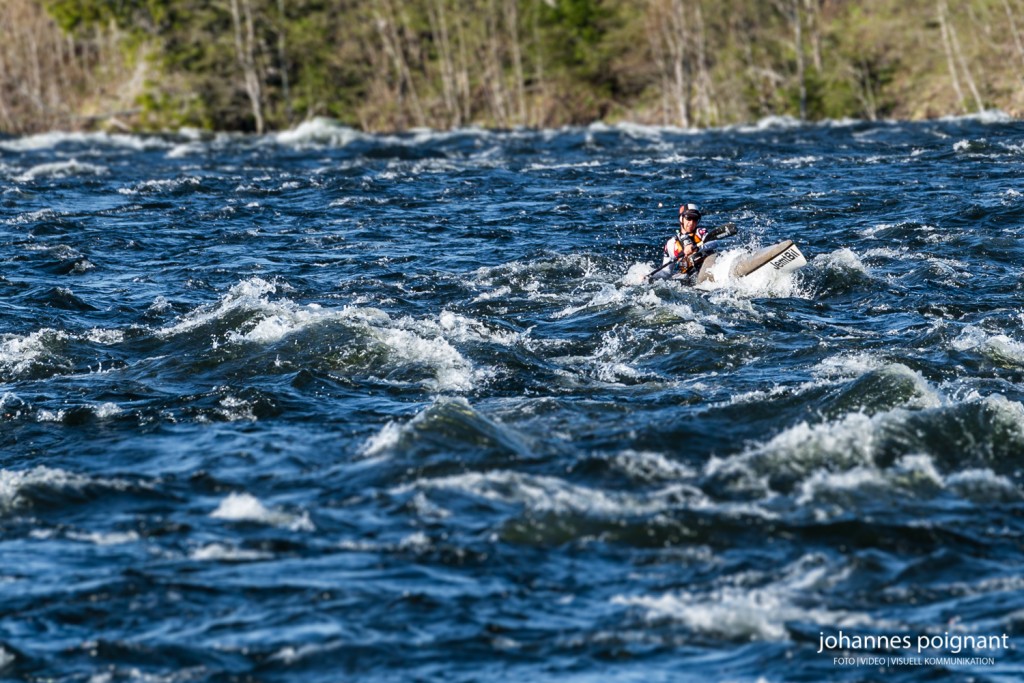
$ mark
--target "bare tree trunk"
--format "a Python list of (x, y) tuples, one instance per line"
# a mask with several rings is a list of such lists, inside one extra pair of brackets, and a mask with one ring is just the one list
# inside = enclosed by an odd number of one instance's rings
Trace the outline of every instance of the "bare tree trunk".
[(661, 24), (654, 12), (649, 8), (646, 18), (647, 33), (652, 51), (652, 55), (658, 68), (661, 85), (660, 91), (661, 95), (662, 121), (663, 125), (669, 125), (672, 119), (670, 95), (671, 83), (669, 75), (671, 70), (665, 50), (664, 41), (660, 39), (661, 35)]
[[(948, 8), (945, 0), (940, 0), (940, 21), (943, 29), (944, 37), (948, 42), (947, 55), (952, 68), (953, 55), (959, 64), (973, 96), (979, 113), (984, 110), (983, 102), (967, 63), (963, 55), (956, 32), (948, 26)], [(958, 88), (958, 92), (961, 96), (961, 101), (963, 102), (962, 90)]]
[(713, 79), (711, 74), (707, 48), (707, 31), (702, 8), (701, 1), (697, 0), (695, 7), (695, 32), (697, 44), (698, 90), (698, 95), (704, 123), (713, 124), (718, 122), (719, 116)]
[(858, 97), (869, 120), (873, 121), (877, 120), (877, 100), (872, 83), (872, 76), (870, 68), (863, 58), (859, 65), (850, 65), (853, 76), (857, 81), (858, 87)]
[(472, 121), (473, 105), (471, 83), (468, 39), (463, 21), (459, 21), (457, 25), (458, 29), (457, 34), (459, 45), (459, 68), (456, 74), (456, 81), (459, 105), (461, 109), (461, 117), (464, 122)]
[(1001, 0), (1008, 19), (1011, 33), (1018, 53), (1024, 63), (1024, 44), (1017, 26), (1016, 19), (1008, 0)]
[(64, 33), (47, 11), (44, 3), (34, 0), (0, 0), (0, 132), (19, 134), (56, 128), (77, 128), (85, 123), (107, 118), (103, 116), (79, 117), (83, 105), (91, 106), (110, 100), (108, 93), (114, 89), (123, 75), (124, 55), (120, 50), (105, 51), (113, 30), (98, 26), (83, 28), (73, 36)]
[(398, 20), (394, 12), (389, 0), (375, 0), (374, 6), (377, 28), (385, 50), (392, 62), (398, 79), (397, 90), (398, 102), (400, 109), (404, 109), (404, 94), (408, 93), (415, 122), (419, 126), (425, 125), (426, 119), (405, 54), (404, 46), (396, 25)]
[(812, 61), (815, 68), (820, 74), (823, 70), (823, 64), (821, 40), (822, 39), (821, 18), (821, 8), (818, 0), (806, 0), (807, 15), (811, 29), (811, 39)]
[(281, 72), (282, 94), (285, 105), (285, 113), (288, 125), (292, 124), (294, 120), (294, 113), (290, 90), (289, 64), (286, 38), (287, 22), (285, 7), (285, 0), (277, 0), (277, 6), (279, 18), (279, 26), (277, 47), (279, 67)]
[(486, 13), (487, 43), (485, 51), (485, 79), (487, 83), (487, 90), (490, 96), (492, 115), (500, 127), (508, 127), (507, 95), (505, 91), (505, 86), (501, 59), (499, 51), (500, 44), (499, 17), (495, 5), (495, 0), (489, 0)]
[[(541, 107), (547, 107), (547, 86), (543, 51), (539, 48), (541, 41), (539, 17), (540, 13), (534, 8), (532, 31), (535, 48), (533, 52), (535, 56), (534, 61), (534, 79), (536, 83), (536, 94), (534, 98), (534, 102), (538, 101), (542, 104), (535, 104), (534, 111), (530, 121), (530, 125), (541, 126), (547, 117), (542, 112)], [(537, 0), (538, 3), (545, 0)]]
[(433, 0), (428, 6), (428, 19), (430, 23), (432, 32), (437, 40), (440, 64), (440, 73), (442, 89), (442, 97), (450, 128), (462, 126), (461, 109), (458, 102), (456, 75), (445, 7), (445, 0)]
[[(7, 102), (8, 101), (7, 84), (4, 80), (0, 80), (0, 131), (14, 130), (14, 120), (8, 107)], [(0, 74), (11, 74), (11, 68), (6, 59), (5, 49), (0, 48)]]
[(793, 41), (797, 74), (799, 119), (802, 121), (806, 120), (807, 110), (806, 63), (803, 42), (803, 20), (800, 5), (801, 0), (774, 0), (774, 4), (779, 13), (788, 19), (792, 26), (793, 32)]
[(245, 21), (244, 34), (239, 0), (231, 0), (231, 8), (237, 57), (243, 72), (245, 88), (251, 103), (257, 134), (262, 134), (265, 127), (263, 113), (262, 88), (256, 65), (254, 44), (255, 39), (250, 0), (243, 0), (245, 13)]
[(960, 82), (952, 47), (945, 9), (945, 3), (941, 0), (937, 0), (936, 4), (943, 45), (946, 53), (947, 63), (954, 89), (961, 107), (966, 110), (966, 100)]
[(807, 102), (806, 69), (802, 30), (803, 24), (800, 6), (800, 0), (792, 0), (792, 18), (794, 29), (794, 38), (797, 66), (797, 76), (799, 84), (799, 112), (801, 121), (805, 121), (807, 117)]
[(691, 98), (693, 65), (692, 54), (688, 41), (691, 31), (687, 21), (685, 0), (653, 0), (648, 9), (650, 20), (658, 29), (650, 34), (655, 53), (665, 57), (658, 59), (663, 67), (663, 79), (670, 85), (664, 90), (671, 93), (668, 98), (675, 113), (674, 119), (680, 127), (687, 128), (692, 125)]
[(515, 82), (515, 94), (518, 124), (525, 125), (527, 121), (527, 111), (525, 93), (525, 83), (521, 45), (519, 37), (518, 0), (505, 0), (505, 18), (510, 38), (510, 44), (512, 55), (512, 65)]

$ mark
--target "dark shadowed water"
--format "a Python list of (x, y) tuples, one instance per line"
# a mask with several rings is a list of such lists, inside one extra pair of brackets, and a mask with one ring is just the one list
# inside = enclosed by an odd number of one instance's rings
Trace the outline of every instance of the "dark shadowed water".
[[(1017, 681), (1024, 673), (1024, 381), (1024, 124), (989, 116), (927, 123), (797, 125), (785, 120), (701, 133), (630, 126), (365, 136), (321, 120), (269, 137), (53, 135), (0, 139), (0, 678), (31, 681), (445, 681)], [(684, 200), (703, 204), (707, 226), (736, 222), (723, 264), (784, 238), (796, 239), (810, 263), (796, 274), (728, 280), (698, 290), (673, 282), (645, 283)], [(883, 635), (908, 639), (894, 645), (849, 640)]]

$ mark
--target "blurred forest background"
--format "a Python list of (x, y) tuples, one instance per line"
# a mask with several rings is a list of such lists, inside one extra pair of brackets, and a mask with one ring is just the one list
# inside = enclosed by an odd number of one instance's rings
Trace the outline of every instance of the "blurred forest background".
[(474, 126), (505, 128), (623, 121), (691, 127), (721, 126), (781, 114), (803, 119), (916, 119), (997, 109), (1019, 118), (1024, 111), (1024, 0), (445, 0), (0, 0), (0, 132), (15, 134), (57, 129), (173, 130), (182, 127), (260, 132), (288, 128), (312, 117), (325, 116), (367, 131)]

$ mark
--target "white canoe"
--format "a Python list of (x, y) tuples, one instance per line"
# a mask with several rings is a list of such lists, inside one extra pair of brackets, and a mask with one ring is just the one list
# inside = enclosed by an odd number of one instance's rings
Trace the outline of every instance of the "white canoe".
[[(807, 261), (802, 253), (792, 240), (786, 240), (770, 246), (749, 257), (740, 260), (731, 268), (730, 276), (735, 278), (748, 276), (763, 268), (767, 268), (776, 273), (792, 272), (806, 265)], [(712, 270), (717, 254), (711, 254), (703, 262), (695, 280), (696, 284), (715, 281)]]

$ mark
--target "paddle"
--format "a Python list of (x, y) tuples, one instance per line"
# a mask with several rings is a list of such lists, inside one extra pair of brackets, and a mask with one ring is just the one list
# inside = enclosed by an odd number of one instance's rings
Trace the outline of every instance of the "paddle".
[(649, 281), (653, 276), (664, 269), (669, 267), (677, 263), (686, 257), (682, 255), (671, 261), (665, 263), (650, 273), (646, 277)]
[[(737, 231), (736, 227), (734, 223), (727, 223), (708, 232), (704, 239), (704, 242), (715, 240), (736, 235)], [(684, 256), (680, 256), (673, 260), (663, 264), (647, 275), (647, 280), (651, 279), (654, 275), (688, 257)], [(688, 273), (693, 267), (692, 260), (689, 266), (684, 273)]]
[(723, 225), (709, 232), (705, 239), (707, 241), (733, 236), (737, 234), (737, 229), (735, 224), (730, 222)]

